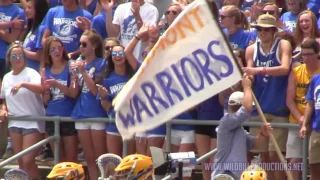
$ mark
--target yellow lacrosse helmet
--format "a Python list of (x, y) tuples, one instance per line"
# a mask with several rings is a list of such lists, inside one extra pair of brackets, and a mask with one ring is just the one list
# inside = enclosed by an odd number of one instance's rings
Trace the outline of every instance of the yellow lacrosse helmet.
[(125, 157), (117, 167), (116, 166), (114, 178), (123, 180), (124, 179), (131, 179), (142, 180), (146, 179), (153, 174), (152, 158), (150, 157), (139, 154), (133, 154)]
[(266, 170), (263, 170), (260, 166), (256, 165), (250, 165), (242, 174), (241, 176), (241, 180), (267, 180), (267, 175), (265, 171)]
[(64, 180), (72, 180), (70, 179), (77, 180), (84, 180), (85, 178), (84, 170), (81, 164), (79, 164), (71, 162), (61, 162), (63, 163), (56, 164), (50, 173), (47, 177), (48, 179), (64, 177)]

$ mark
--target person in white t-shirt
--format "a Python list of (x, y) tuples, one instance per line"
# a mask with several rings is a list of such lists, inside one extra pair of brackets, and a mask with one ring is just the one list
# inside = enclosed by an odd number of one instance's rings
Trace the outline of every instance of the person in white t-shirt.
[[(8, 49), (6, 57), (7, 63), (13, 69), (4, 76), (1, 89), (0, 98), (4, 100), (4, 104), (2, 106), (2, 111), (0, 115), (0, 122), (4, 121), (8, 115), (13, 117), (26, 116), (45, 116), (45, 111), (42, 103), (42, 99), (41, 95), (44, 91), (41, 85), (41, 78), (38, 72), (30, 68), (26, 67), (26, 61), (21, 42), (14, 42)], [(39, 142), (42, 138), (41, 132), (44, 134), (45, 122), (33, 121), (21, 121), (9, 120), (8, 126), (14, 152), (16, 154), (29, 147)], [(32, 151), (18, 160), (19, 168), (27, 172), (31, 179), (40, 179), (39, 169), (35, 163), (35, 158), (37, 154), (37, 151)]]
[[(159, 13), (156, 7), (151, 4), (146, 2), (143, 0), (132, 0), (132, 2), (125, 3), (118, 6), (113, 17), (112, 14), (112, 8), (114, 5), (114, 0), (111, 0), (111, 2), (105, 1), (102, 5), (105, 10), (107, 14), (107, 23), (106, 27), (109, 37), (119, 37), (121, 43), (125, 48), (133, 38), (134, 38), (138, 31), (142, 26), (144, 24), (148, 26), (156, 26), (159, 17)], [(146, 39), (143, 39), (143, 41), (138, 43), (134, 51), (134, 55), (138, 60), (142, 60), (142, 53), (144, 49), (147, 45), (146, 43)]]

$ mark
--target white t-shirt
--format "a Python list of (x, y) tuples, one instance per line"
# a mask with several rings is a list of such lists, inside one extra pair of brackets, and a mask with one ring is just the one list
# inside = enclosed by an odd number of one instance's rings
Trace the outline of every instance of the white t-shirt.
[[(7, 104), (8, 114), (11, 116), (45, 116), (45, 110), (43, 106), (42, 98), (40, 94), (36, 94), (25, 88), (20, 88), (18, 92), (14, 95), (11, 94), (11, 89), (17, 84), (23, 82), (27, 82), (41, 84), (41, 77), (38, 72), (33, 69), (26, 67), (22, 72), (17, 75), (12, 75), (12, 71), (6, 74), (3, 79), (1, 91), (0, 96), (1, 99), (5, 99)], [(10, 120), (8, 125), (9, 129), (11, 127), (25, 128), (26, 129), (37, 128), (40, 132), (44, 132), (45, 122), (43, 121), (40, 122), (36, 121), (18, 121)]]
[[(139, 31), (136, 21), (133, 14), (131, 10), (131, 2), (127, 3), (125, 3), (118, 6), (116, 10), (114, 15), (113, 24), (119, 25), (120, 27), (120, 41), (123, 46), (126, 47)], [(149, 3), (145, 2), (140, 8), (140, 15), (143, 23), (149, 26), (156, 26), (159, 15), (157, 8)], [(143, 45), (141, 41), (136, 45), (134, 52), (135, 57), (139, 60), (142, 60), (141, 56), (144, 49), (146, 45), (144, 43)]]

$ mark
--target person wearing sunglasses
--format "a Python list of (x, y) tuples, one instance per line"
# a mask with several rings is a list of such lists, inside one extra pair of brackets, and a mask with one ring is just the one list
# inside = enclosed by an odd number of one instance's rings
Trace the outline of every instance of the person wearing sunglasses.
[[(12, 43), (8, 49), (6, 57), (8, 65), (13, 69), (4, 76), (1, 89), (0, 97), (4, 102), (2, 105), (2, 110), (0, 114), (0, 120), (4, 121), (9, 114), (13, 117), (30, 116), (34, 117), (39, 116), (41, 117), (45, 115), (45, 111), (43, 105), (41, 96), (45, 89), (41, 85), (41, 77), (39, 73), (33, 69), (26, 67), (26, 61), (22, 46), (20, 43)], [(16, 121), (12, 119), (8, 123), (8, 127), (14, 152), (16, 154), (28, 148), (42, 140), (42, 133), (44, 133), (45, 123), (44, 121)], [(19, 168), (26, 172), (29, 175), (30, 179), (39, 179), (40, 177), (39, 170), (35, 162), (35, 158), (39, 150), (34, 150), (25, 155), (18, 160)]]
[(182, 11), (182, 7), (181, 4), (177, 3), (174, 3), (170, 4), (167, 10), (160, 20), (159, 24), (158, 22), (158, 27), (160, 30), (160, 35), (161, 35), (165, 32), (175, 19)]
[[(306, 96), (310, 82), (313, 76), (320, 73), (319, 50), (319, 43), (313, 39), (309, 39), (304, 41), (301, 45), (302, 50), (301, 54), (304, 64), (298, 66), (293, 68), (289, 76), (289, 80), (288, 84), (286, 101), (287, 105), (290, 110), (290, 115), (289, 119), (290, 123), (299, 124), (302, 128), (305, 121), (309, 121), (308, 113), (305, 113), (306, 105)], [(292, 165), (296, 165), (296, 163), (302, 163), (302, 158), (303, 140), (299, 136), (299, 129), (289, 129), (288, 135), (287, 146), (287, 150), (286, 157)], [(292, 173), (294, 180), (298, 180), (302, 179), (301, 171), (292, 171)], [(313, 160), (317, 159), (311, 156), (318, 150), (310, 149), (310, 158), (311, 162), (309, 161), (311, 165), (315, 164)], [(311, 167), (311, 175), (315, 177), (320, 177), (315, 175), (320, 173), (313, 170)], [(314, 144), (314, 141), (310, 141), (311, 144)], [(316, 147), (311, 145), (310, 147)], [(305, 125), (309, 125), (309, 123)]]
[(241, 12), (239, 8), (233, 5), (229, 5), (227, 6), (223, 6), (220, 13), (220, 22), (223, 29), (224, 34), (226, 35), (228, 39), (232, 49), (236, 49), (238, 48), (243, 49), (243, 50), (247, 48), (249, 44), (249, 37), (250, 33), (246, 30), (249, 30), (249, 25), (246, 17), (243, 12)]
[[(289, 111), (286, 105), (286, 88), (288, 81), (288, 75), (290, 70), (292, 55), (292, 48), (289, 41), (282, 39), (278, 39), (275, 35), (278, 31), (276, 18), (269, 14), (264, 14), (258, 17), (257, 24), (252, 24), (252, 27), (256, 28), (258, 32), (258, 36), (260, 40), (249, 46), (246, 50), (246, 56), (247, 66), (242, 69), (244, 73), (254, 76), (254, 83), (252, 89), (268, 122), (288, 123)], [(255, 152), (262, 152), (262, 162), (280, 162), (275, 149), (271, 141), (265, 142), (266, 146), (260, 149), (255, 149)], [(286, 152), (286, 145), (288, 129), (283, 129), (275, 128), (273, 133), (281, 151)], [(268, 171), (268, 178), (275, 180), (281, 180), (286, 179), (284, 171), (277, 170), (275, 171)], [(255, 108), (252, 113), (251, 121), (256, 122), (261, 122), (259, 115)], [(250, 129), (250, 133), (256, 135), (260, 129), (251, 127)]]
[(25, 38), (24, 37), (24, 41), (23, 45), (27, 60), (27, 66), (34, 69), (39, 72), (40, 68), (41, 53), (41, 49), (39, 49), (39, 45), (41, 44), (41, 40), (42, 34), (44, 30), (44, 26), (41, 23), (46, 14), (49, 9), (49, 7), (46, 1), (42, 0), (28, 0), (25, 8), (25, 12), (28, 19), (27, 34)]
[(70, 64), (70, 71), (78, 71), (79, 88), (80, 92), (75, 106), (71, 115), (71, 118), (76, 120), (75, 127), (78, 132), (78, 137), (84, 153), (84, 158), (88, 165), (88, 170), (90, 179), (98, 179), (98, 170), (96, 164), (96, 160), (98, 157), (106, 152), (105, 143), (105, 122), (82, 122), (81, 119), (88, 118), (102, 118), (107, 117), (107, 115), (100, 103), (100, 99), (97, 99), (98, 91), (97, 83), (105, 66), (105, 62), (103, 58), (103, 43), (101, 38), (94, 29), (84, 32), (80, 38), (80, 43), (79, 41), (81, 55), (82, 59)]
[[(61, 40), (51, 36), (46, 41), (44, 48), (44, 62), (42, 65), (41, 72), (43, 77), (43, 81), (42, 85), (46, 90), (43, 96), (44, 105), (46, 106), (46, 116), (51, 116), (70, 117), (76, 102), (76, 99), (78, 95), (78, 86), (77, 82), (69, 71), (69, 65), (70, 65), (68, 56)], [(62, 162), (77, 162), (77, 145), (78, 147), (77, 138), (77, 133), (74, 122), (60, 122), (60, 134), (61, 138), (60, 145), (60, 155), (59, 160)], [(46, 121), (46, 132), (48, 136), (54, 135), (54, 122)], [(51, 149), (54, 149), (54, 142), (50, 142)]]
[(104, 57), (106, 60), (107, 62), (107, 59), (111, 56), (112, 48), (116, 45), (120, 45), (120, 43), (118, 39), (114, 37), (110, 37), (110, 38), (105, 39), (104, 44)]
[(42, 38), (42, 45), (44, 45), (46, 40), (49, 36), (54, 36), (62, 40), (65, 48), (68, 53), (69, 58), (74, 59), (79, 55), (79, 50), (78, 43), (83, 32), (91, 28), (91, 24), (89, 28), (87, 23), (89, 23), (92, 19), (92, 15), (87, 11), (79, 7), (77, 0), (63, 0), (62, 2), (63, 6), (58, 6), (50, 9), (46, 15), (42, 23), (45, 29)]
[(298, 21), (295, 32), (294, 33), (294, 39), (296, 46), (296, 47), (293, 52), (293, 60), (295, 64), (295, 65), (299, 65), (303, 60), (301, 56), (301, 45), (305, 39), (314, 39), (318, 41), (320, 40), (320, 32), (318, 31), (317, 24), (317, 20), (315, 15), (312, 11), (308, 10), (304, 10), (299, 14), (297, 19)]
[(286, 3), (288, 12), (284, 13), (281, 17), (281, 20), (286, 28), (287, 31), (291, 33), (294, 33), (296, 27), (297, 21), (297, 20), (299, 13), (306, 9), (306, 5), (303, 0), (287, 0)]

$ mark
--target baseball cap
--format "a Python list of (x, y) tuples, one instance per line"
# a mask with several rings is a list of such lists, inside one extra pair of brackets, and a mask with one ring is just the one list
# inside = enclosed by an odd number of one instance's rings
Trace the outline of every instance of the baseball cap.
[(228, 103), (228, 105), (232, 106), (237, 105), (242, 105), (244, 93), (240, 91), (237, 91), (233, 92), (229, 98)]

